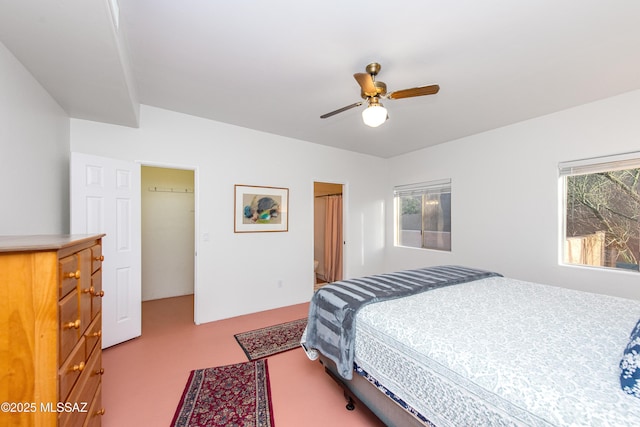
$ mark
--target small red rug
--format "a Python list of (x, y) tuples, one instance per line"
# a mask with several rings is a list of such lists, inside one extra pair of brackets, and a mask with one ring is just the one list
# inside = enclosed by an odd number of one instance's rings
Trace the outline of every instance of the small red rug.
[(173, 419), (171, 427), (236, 426), (241, 427), (274, 427), (267, 360), (259, 360), (253, 362), (249, 362), (197, 370), (191, 372)]
[(307, 322), (307, 318), (296, 320), (259, 329), (241, 333), (234, 335), (238, 343), (241, 347), (250, 361), (262, 358), (300, 347), (300, 340)]

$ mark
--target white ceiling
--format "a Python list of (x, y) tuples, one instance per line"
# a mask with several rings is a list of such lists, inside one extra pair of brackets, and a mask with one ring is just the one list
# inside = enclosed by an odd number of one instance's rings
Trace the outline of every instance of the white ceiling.
[[(117, 30), (110, 15), (110, 0), (0, 0), (0, 39), (72, 117), (136, 127), (139, 104), (150, 105), (280, 135), (382, 157), (390, 157), (640, 88), (640, 2), (633, 0), (539, 0), (361, 1), (327, 0), (321, 1), (119, 0), (120, 26)], [(389, 91), (437, 83), (441, 88), (437, 95), (385, 101), (390, 119), (379, 128), (366, 128), (359, 115), (365, 105), (321, 121), (318, 116), (360, 100), (360, 89), (352, 76), (373, 61), (383, 64), (378, 79), (387, 83)]]

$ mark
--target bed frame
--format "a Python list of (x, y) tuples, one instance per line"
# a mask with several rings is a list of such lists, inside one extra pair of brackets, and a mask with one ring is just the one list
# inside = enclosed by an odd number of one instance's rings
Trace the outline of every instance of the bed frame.
[(354, 410), (356, 404), (360, 404), (366, 407), (372, 412), (386, 425), (390, 427), (420, 427), (431, 426), (431, 424), (426, 424), (421, 421), (403, 408), (379, 390), (366, 379), (358, 374), (354, 374), (352, 380), (345, 380), (338, 373), (334, 362), (320, 354), (320, 362), (325, 368), (325, 372), (340, 385), (344, 392), (344, 396), (347, 401), (346, 410)]

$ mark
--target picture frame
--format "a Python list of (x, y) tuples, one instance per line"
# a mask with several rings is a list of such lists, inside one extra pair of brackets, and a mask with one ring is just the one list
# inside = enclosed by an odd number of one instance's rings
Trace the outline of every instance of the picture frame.
[(240, 233), (263, 232), (288, 232), (288, 188), (250, 185), (242, 185), (236, 184), (234, 187), (234, 233)]

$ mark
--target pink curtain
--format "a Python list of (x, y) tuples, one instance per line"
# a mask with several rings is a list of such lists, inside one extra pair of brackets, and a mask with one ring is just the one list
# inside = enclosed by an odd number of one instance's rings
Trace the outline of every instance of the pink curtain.
[(342, 280), (343, 262), (343, 242), (342, 219), (342, 195), (333, 195), (327, 197), (326, 205), (325, 226), (325, 235), (324, 266), (326, 281), (331, 282)]

